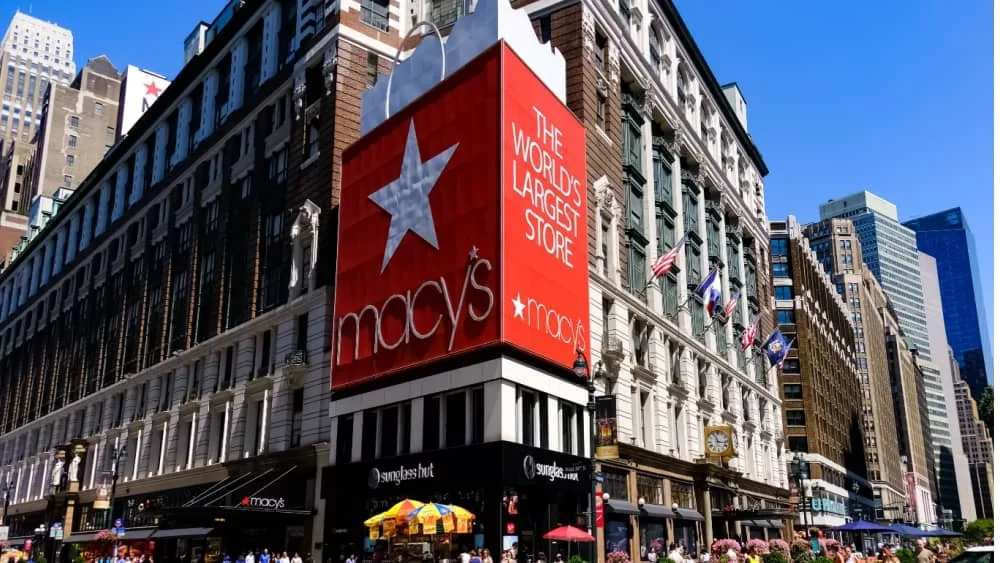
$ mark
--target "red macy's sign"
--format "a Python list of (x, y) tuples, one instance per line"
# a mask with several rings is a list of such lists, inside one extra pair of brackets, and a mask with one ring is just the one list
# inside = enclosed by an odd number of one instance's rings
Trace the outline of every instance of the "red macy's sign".
[(577, 347), (588, 348), (589, 336), (585, 139), (583, 126), (507, 46), (499, 43), (345, 151), (336, 284), (332, 386), (341, 388), (477, 348), (507, 343), (561, 366), (571, 366)]

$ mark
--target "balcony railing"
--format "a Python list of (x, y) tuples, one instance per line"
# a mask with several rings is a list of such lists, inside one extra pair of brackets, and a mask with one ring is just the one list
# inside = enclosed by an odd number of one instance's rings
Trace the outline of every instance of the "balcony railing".
[(305, 350), (296, 350), (286, 355), (285, 360), (285, 366), (303, 366), (308, 364), (307, 360), (307, 356)]

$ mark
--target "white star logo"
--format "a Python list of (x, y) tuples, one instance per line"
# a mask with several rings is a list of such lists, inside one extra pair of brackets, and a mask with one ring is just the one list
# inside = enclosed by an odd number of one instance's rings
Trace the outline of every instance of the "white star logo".
[(521, 300), (520, 292), (512, 301), (514, 308), (514, 316), (525, 320), (524, 311), (526, 306)]
[(458, 142), (425, 162), (421, 160), (414, 123), (411, 119), (401, 170), (399, 177), (369, 196), (370, 200), (391, 215), (390, 224), (380, 273), (384, 271), (408, 231), (411, 231), (422, 238), (436, 250), (439, 248), (429, 197), (441, 174), (458, 146)]

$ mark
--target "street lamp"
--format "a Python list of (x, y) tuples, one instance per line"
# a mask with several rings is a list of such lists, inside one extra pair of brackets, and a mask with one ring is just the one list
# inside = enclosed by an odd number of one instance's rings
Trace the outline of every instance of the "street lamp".
[[(112, 527), (113, 522), (114, 502), (116, 490), (116, 485), (119, 478), (119, 473), (118, 471), (121, 459), (127, 454), (127, 444), (122, 444), (114, 447), (112, 454), (112, 480), (109, 498), (107, 525), (108, 530)], [(114, 551), (112, 555), (112, 561), (118, 561), (118, 542), (116, 537), (114, 544)]]
[[(591, 431), (590, 466), (590, 481), (588, 505), (589, 511), (589, 524), (590, 532), (596, 537), (596, 444), (597, 436), (596, 405), (594, 377), (602, 368), (602, 364), (599, 360), (595, 365), (594, 374), (591, 373), (587, 359), (582, 348), (577, 348), (577, 356), (572, 367), (574, 374), (578, 377), (586, 379), (588, 395), (587, 409), (589, 414)], [(596, 563), (597, 557), (596, 539), (593, 543), (590, 563)]]
[[(39, 548), (38, 544), (42, 544), (45, 540), (47, 528), (44, 523), (36, 527), (33, 532), (33, 536), (38, 536), (38, 542), (33, 542), (31, 552), (33, 554), (38, 552)], [(43, 554), (45, 553), (44, 544), (41, 550)], [(33, 555), (31, 559), (35, 559)]]
[(797, 452), (793, 458), (792, 463), (792, 471), (794, 476), (798, 482), (799, 488), (800, 503), (803, 514), (803, 527), (807, 528), (811, 525), (809, 520), (812, 513), (811, 497), (806, 494), (807, 488), (807, 482), (810, 476), (809, 469), (809, 463), (802, 452)]

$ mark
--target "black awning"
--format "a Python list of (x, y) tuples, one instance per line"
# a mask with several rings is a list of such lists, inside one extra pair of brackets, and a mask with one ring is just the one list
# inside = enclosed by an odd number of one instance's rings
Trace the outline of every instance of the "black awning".
[(605, 502), (605, 507), (609, 510), (618, 514), (633, 515), (639, 515), (640, 512), (637, 506), (626, 501), (618, 499), (610, 499)]
[(145, 528), (127, 529), (123, 536), (121, 538), (123, 541), (149, 539), (156, 530), (158, 529), (154, 527), (149, 528)]
[[(261, 471), (231, 476), (213, 485), (187, 502), (180, 508), (190, 510), (232, 510), (301, 516), (311, 515), (314, 511), (301, 505), (303, 501), (301, 495), (302, 487), (298, 465), (274, 467)], [(300, 500), (294, 501), (286, 495), (291, 492), (287, 487), (297, 489), (299, 495), (292, 495)]]
[(31, 539), (31, 536), (25, 536), (19, 537), (10, 538), (7, 542), (10, 547), (21, 547), (25, 545), (26, 540)]
[(188, 528), (166, 529), (156, 530), (150, 538), (155, 539), (181, 538), (188, 537), (197, 537), (209, 535), (215, 528), (199, 527), (196, 528)]
[(76, 543), (85, 543), (95, 541), (97, 536), (97, 532), (87, 532), (85, 533), (78, 533), (72, 534), (64, 539), (63, 543), (69, 544)]
[(663, 505), (646, 503), (642, 506), (640, 515), (650, 517), (671, 519), (675, 517), (674, 513), (670, 508)]
[(676, 519), (699, 521), (704, 521), (705, 517), (698, 511), (693, 509), (685, 508), (678, 508), (674, 510)]

